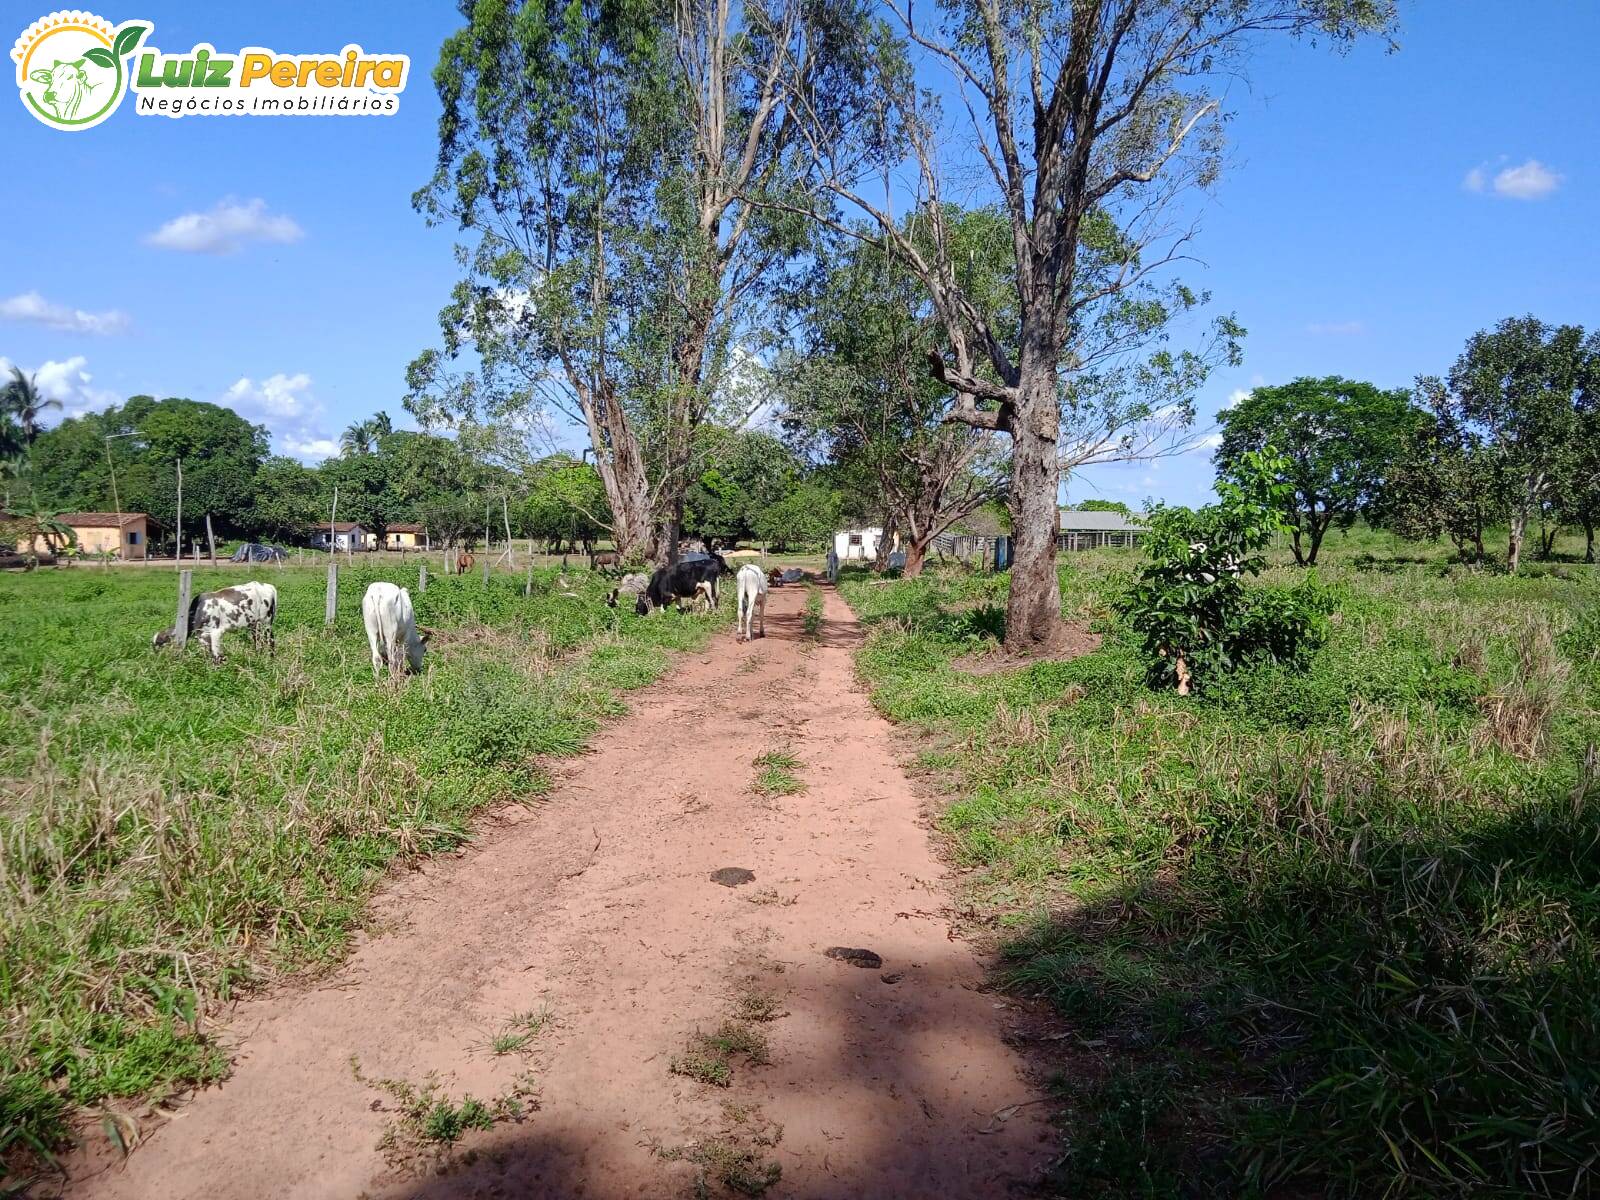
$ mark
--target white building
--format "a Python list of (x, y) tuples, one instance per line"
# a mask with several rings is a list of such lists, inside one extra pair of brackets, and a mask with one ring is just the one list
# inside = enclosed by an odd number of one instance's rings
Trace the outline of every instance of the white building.
[[(360, 524), (352, 522), (338, 522), (332, 525), (333, 549), (340, 552), (366, 550), (369, 545), (369, 534)], [(310, 544), (313, 548), (328, 549), (330, 540), (330, 528), (325, 525), (311, 532)]]
[(860, 561), (875, 561), (878, 553), (878, 544), (883, 532), (881, 527), (867, 527), (837, 531), (834, 536), (834, 551), (841, 562)]

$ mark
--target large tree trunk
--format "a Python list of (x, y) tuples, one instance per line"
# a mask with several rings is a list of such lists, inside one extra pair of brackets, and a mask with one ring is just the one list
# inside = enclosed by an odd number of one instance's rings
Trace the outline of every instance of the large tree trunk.
[(1526, 514), (1519, 510), (1512, 513), (1508, 542), (1508, 569), (1510, 574), (1514, 575), (1518, 573), (1521, 553), (1525, 532)]
[(609, 384), (604, 385), (605, 394), (597, 400), (592, 394), (580, 393), (596, 463), (613, 515), (612, 535), (617, 550), (623, 558), (638, 556), (650, 561), (656, 557), (657, 543), (651, 507), (651, 495), (642, 452), (632, 426), (622, 406), (611, 392)]
[(1596, 560), (1595, 549), (1595, 525), (1592, 520), (1584, 522), (1586, 545), (1584, 562), (1593, 564)]
[(903, 578), (913, 578), (920, 575), (924, 566), (928, 546), (932, 539), (922, 540), (911, 539), (908, 543), (905, 550), (906, 558), (902, 573)]
[(1013, 558), (1006, 616), (1005, 649), (1021, 654), (1047, 648), (1059, 638), (1061, 607), (1055, 531), (1060, 468), (1057, 457), (1058, 413), (1053, 363), (1037, 360), (1024, 366), (1013, 425), (1012, 470), (1008, 504), (1013, 528)]

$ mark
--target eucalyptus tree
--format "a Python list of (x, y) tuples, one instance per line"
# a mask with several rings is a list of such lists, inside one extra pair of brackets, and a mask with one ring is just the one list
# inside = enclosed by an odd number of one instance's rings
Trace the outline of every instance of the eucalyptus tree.
[[(1015, 543), (1006, 626), (1007, 646), (1021, 650), (1052, 643), (1061, 623), (1054, 534), (1060, 480), (1085, 463), (1162, 452), (1192, 419), (1192, 391), (1205, 372), (1207, 353), (1176, 354), (1162, 345), (1172, 319), (1199, 299), (1161, 273), (1183, 255), (1195, 229), (1181, 210), (1183, 197), (1216, 181), (1223, 153), (1221, 91), (1245, 70), (1247, 53), (1266, 35), (1317, 36), (1339, 45), (1393, 25), (1394, 0), (1062, 0), (1047, 4), (1010, 0), (941, 0), (931, 26), (904, 0), (883, 0), (892, 19), (864, 30), (861, 38), (876, 41), (874, 137), (832, 118), (819, 89), (796, 72), (786, 100), (800, 115), (825, 193), (868, 217), (926, 288), (942, 329), (944, 348), (929, 359), (929, 370), (951, 395), (948, 418), (1011, 440), (1010, 507)], [(972, 299), (942, 216), (946, 197), (975, 180), (980, 200), (992, 200), (1007, 216), (1016, 267), (1013, 322), (998, 328)], [(929, 248), (914, 243), (894, 209), (889, 174), (910, 167), (915, 198), (930, 224)], [(958, 117), (949, 123), (928, 81), (940, 67)], [(1225, 321), (1216, 331), (1218, 353), (1231, 354), (1238, 328)], [(849, 225), (816, 205), (813, 216), (847, 233)], [(900, 149), (876, 158), (873, 151), (897, 138)]]
[[(780, 99), (784, 63), (809, 81), (817, 64), (840, 59), (814, 49), (849, 27), (826, 14), (842, 0), (808, 3), (814, 23), (801, 22), (802, 0), (676, 0), (581, 0), (565, 5), (527, 0), (495, 6), (463, 4), (468, 23), (444, 43), (435, 76), (443, 107), (437, 170), (415, 201), (431, 222), (454, 222), (465, 242), (457, 252), (465, 274), (441, 315), (444, 349), (426, 351), (409, 368), (407, 406), (425, 422), (489, 420), (532, 408), (563, 414), (586, 429), (606, 491), (619, 549), (664, 558), (675, 554), (683, 494), (692, 478), (694, 431), (709, 419), (736, 426), (748, 414), (749, 390), (730, 380), (732, 364), (758, 362), (773, 327), (769, 307), (805, 246), (809, 228), (768, 198), (803, 193), (811, 159), (795, 153), (796, 123)], [(451, 360), (470, 350), (476, 369), (462, 369)]]

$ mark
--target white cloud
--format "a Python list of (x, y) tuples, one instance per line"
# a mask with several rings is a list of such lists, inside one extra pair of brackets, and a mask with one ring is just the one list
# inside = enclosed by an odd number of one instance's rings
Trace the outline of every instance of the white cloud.
[[(88, 363), (85, 356), (77, 355), (61, 361), (47, 361), (31, 371), (23, 367), (24, 373), (32, 377), (42, 396), (59, 401), (62, 405), (59, 415), (62, 419), (81, 416), (89, 412), (102, 410), (121, 401), (122, 397), (113, 391), (93, 386), (93, 376), (87, 369)], [(8, 375), (14, 363), (0, 355), (0, 374)]]
[(327, 438), (312, 438), (308, 440), (301, 440), (291, 435), (286, 435), (282, 440), (284, 448), (293, 456), (306, 460), (323, 459), (337, 455), (340, 448), (337, 442)]
[(1223, 436), (1220, 432), (1213, 432), (1203, 435), (1195, 444), (1194, 450), (1199, 451), (1214, 449), (1222, 444)]
[(1224, 409), (1233, 408), (1251, 396), (1252, 391), (1248, 389), (1234, 389), (1229, 395), (1223, 406)]
[(1496, 194), (1514, 199), (1527, 200), (1539, 199), (1553, 192), (1559, 187), (1563, 177), (1536, 160), (1531, 158), (1522, 164), (1502, 170), (1494, 178), (1493, 186)]
[(1305, 330), (1310, 334), (1320, 336), (1352, 336), (1364, 333), (1366, 329), (1364, 322), (1357, 320), (1314, 322), (1307, 325)]
[(268, 213), (264, 200), (257, 198), (242, 202), (226, 198), (207, 213), (193, 212), (175, 218), (145, 238), (148, 244), (161, 248), (193, 253), (231, 254), (253, 240), (287, 245), (302, 239), (305, 231), (288, 215)]
[(49, 301), (37, 291), (29, 291), (0, 301), (0, 319), (35, 323), (53, 329), (82, 334), (111, 334), (123, 332), (130, 323), (128, 315), (117, 310), (94, 313)]
[[(1492, 164), (1481, 164), (1470, 169), (1463, 178), (1462, 186), (1465, 190), (1476, 193), (1492, 192), (1501, 197), (1520, 200), (1535, 200), (1543, 198), (1557, 190), (1565, 177), (1534, 158), (1530, 158), (1524, 162), (1516, 165), (1503, 166), (1491, 176)], [(1506, 156), (1500, 157), (1496, 165), (1508, 162)]]
[(258, 385), (248, 377), (241, 377), (225, 393), (224, 400), (230, 407), (264, 417), (280, 419), (302, 418), (312, 403), (309, 393), (312, 378), (304, 372), (289, 376), (280, 372), (266, 378)]
[(338, 443), (327, 434), (323, 424), (324, 412), (312, 393), (312, 378), (306, 373), (287, 374), (278, 372), (258, 382), (249, 377), (241, 377), (224, 392), (220, 402), (248, 419), (267, 426), (282, 451), (304, 460), (322, 459), (339, 453)]

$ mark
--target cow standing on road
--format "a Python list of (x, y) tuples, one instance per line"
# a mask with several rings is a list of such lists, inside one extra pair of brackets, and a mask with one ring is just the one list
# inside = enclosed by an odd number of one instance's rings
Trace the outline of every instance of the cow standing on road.
[(768, 591), (768, 581), (766, 575), (758, 565), (747, 564), (740, 568), (737, 574), (737, 613), (738, 617), (736, 640), (751, 641), (754, 635), (752, 626), (758, 624), (761, 638), (765, 636), (764, 621), (764, 609)]

